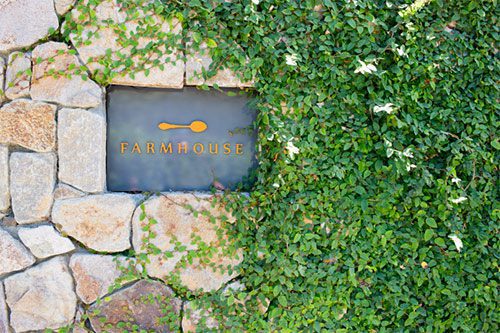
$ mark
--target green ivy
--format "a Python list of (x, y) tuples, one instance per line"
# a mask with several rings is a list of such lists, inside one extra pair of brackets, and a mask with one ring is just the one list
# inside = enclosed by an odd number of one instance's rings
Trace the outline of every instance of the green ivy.
[[(167, 49), (175, 47), (187, 54), (206, 44), (214, 62), (202, 75), (208, 77), (225, 67), (242, 74), (242, 80), (255, 80), (259, 156), (258, 180), (247, 198), (231, 192), (222, 199), (238, 221), (225, 227), (246, 253), (240, 269), (245, 291), (211, 293), (198, 300), (210, 306), (221, 327), (215, 331), (282, 332), (493, 332), (499, 331), (498, 152), (498, 46), (497, 1), (432, 0), (402, 1), (237, 0), (121, 1), (131, 16), (138, 7), (151, 9), (170, 20), (178, 20), (184, 28), (181, 37), (161, 36)], [(110, 68), (146, 70), (146, 50), (134, 49), (143, 61), (100, 59), (107, 69), (94, 75), (106, 83), (114, 74)], [(142, 33), (154, 37), (155, 21), (146, 19)], [(85, 7), (79, 20), (92, 19), (92, 1)], [(123, 45), (135, 47), (134, 37), (123, 31)], [(82, 22), (67, 23), (71, 31), (83, 31)], [(267, 312), (257, 309), (270, 301)]]

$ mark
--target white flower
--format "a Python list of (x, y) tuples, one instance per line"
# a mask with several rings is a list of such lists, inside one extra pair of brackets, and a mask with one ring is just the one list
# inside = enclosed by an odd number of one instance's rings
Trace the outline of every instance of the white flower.
[(467, 198), (465, 197), (461, 197), (454, 199), (450, 199), (452, 203), (458, 204), (467, 200)]
[(453, 177), (455, 178), (452, 178), (451, 182), (457, 184), (459, 184), (461, 181), (461, 179), (457, 177)]
[(258, 5), (260, 2), (260, 0), (252, 0), (252, 2), (256, 5)]
[(396, 51), (399, 56), (407, 56), (407, 54), (405, 50), (405, 46), (403, 45), (398, 48), (396, 48)]
[(288, 54), (286, 55), (285, 56), (286, 64), (292, 66), (297, 66), (298, 56), (295, 54)]
[(357, 68), (354, 72), (355, 73), (369, 74), (373, 73), (377, 71), (377, 68), (372, 64), (367, 64), (364, 62), (360, 60), (358, 60), (361, 66)]
[(373, 111), (374, 113), (385, 112), (389, 114), (393, 112), (394, 108), (394, 104), (392, 103), (387, 103), (384, 105), (378, 105), (374, 106)]
[(453, 234), (454, 235), (449, 235), (448, 237), (453, 240), (453, 241), (458, 252), (461, 252), (462, 247), (463, 249), (463, 244), (460, 238), (457, 236)]
[(276, 188), (279, 188), (281, 186), (277, 183), (273, 183), (273, 185), (272, 186)]
[(299, 148), (296, 147), (291, 140), (287, 142), (286, 148), (291, 159), (295, 158), (294, 157), (294, 155), (299, 154), (300, 151)]

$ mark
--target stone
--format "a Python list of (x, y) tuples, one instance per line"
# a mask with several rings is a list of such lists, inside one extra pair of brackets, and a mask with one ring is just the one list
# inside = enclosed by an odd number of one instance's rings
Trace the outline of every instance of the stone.
[[(152, 254), (148, 256), (150, 261), (147, 265), (147, 271), (151, 276), (162, 279), (166, 278), (171, 274), (178, 275), (182, 284), (192, 291), (198, 290), (209, 291), (217, 290), (225, 283), (237, 276), (236, 272), (229, 273), (218, 268), (238, 265), (243, 258), (240, 250), (230, 254), (223, 254), (222, 242), (226, 243), (228, 238), (224, 235), (218, 236), (217, 230), (221, 224), (218, 217), (228, 214), (220, 207), (211, 208), (211, 196), (202, 194), (171, 193), (152, 198), (144, 202), (147, 218), (140, 222), (141, 209), (137, 209), (133, 218), (133, 248), (138, 253), (144, 253), (143, 240), (147, 233), (143, 230), (149, 218), (153, 218), (158, 222), (149, 228), (157, 236), (150, 241), (163, 252), (172, 250), (173, 258), (167, 258), (161, 254), (157, 255)], [(208, 263), (200, 263), (199, 258), (194, 258), (192, 263), (180, 268), (179, 264), (181, 260), (189, 250), (195, 250), (199, 248), (198, 244), (193, 244), (193, 238), (199, 238), (199, 243), (203, 242), (209, 248), (217, 249)], [(194, 217), (190, 210), (186, 209), (185, 205), (190, 205), (196, 212), (207, 211), (217, 219), (214, 223), (210, 222), (210, 218), (200, 213), (198, 217)], [(186, 247), (186, 252), (174, 252), (174, 239)], [(213, 269), (209, 264), (217, 266)]]
[[(137, 325), (133, 331), (164, 332), (178, 332), (180, 325), (180, 314), (182, 302), (176, 298), (172, 290), (164, 284), (157, 281), (151, 281), (141, 280), (131, 286), (121, 290), (109, 296), (100, 304), (96, 304), (90, 308), (90, 313), (97, 310), (99, 314), (90, 316), (91, 324), (96, 332), (120, 333), (124, 331), (132, 331), (133, 325)], [(120, 322), (126, 323), (122, 328), (117, 328), (116, 324)], [(160, 318), (166, 317), (167, 315), (169, 320), (160, 322)], [(154, 321), (153, 318), (159, 318)]]
[(0, 2), (0, 53), (10, 52), (10, 51), (30, 46), (48, 35), (50, 29), (58, 29), (59, 23), (55, 10), (53, 0), (5, 0)]
[(12, 208), (16, 221), (20, 224), (24, 224), (43, 221), (48, 219), (53, 201), (53, 193), (55, 184), (56, 162), (56, 156), (52, 153), (32, 153), (16, 152), (11, 154), (10, 161), (10, 187), (12, 203)]
[[(167, 40), (172, 40), (180, 37), (182, 26), (176, 18), (169, 22), (153, 12), (144, 12), (141, 8), (133, 13), (138, 13), (139, 17), (132, 19), (127, 17), (125, 9), (120, 7), (117, 0), (103, 0), (95, 9), (97, 23), (81, 22), (78, 18), (81, 14), (77, 7), (70, 12), (74, 20), (85, 28), (81, 34), (71, 33), (70, 38), (81, 57), (91, 71), (99, 73), (104, 67), (98, 62), (104, 59), (113, 61), (119, 59), (117, 52), (125, 59), (130, 58), (134, 63), (135, 68), (130, 72), (125, 72), (123, 67), (114, 68), (113, 72), (117, 75), (112, 78), (112, 84), (120, 85), (171, 88), (182, 88), (184, 81), (184, 63), (182, 59), (183, 53), (176, 49), (166, 50)], [(156, 36), (152, 38), (148, 37), (137, 37), (136, 55), (131, 56), (131, 46), (120, 44), (120, 38), (115, 31), (115, 24), (122, 24), (127, 29), (125, 33), (127, 37), (131, 37), (140, 31), (153, 27)], [(158, 67), (151, 67), (153, 61), (157, 61), (164, 66), (163, 70)], [(86, 45), (88, 33), (92, 35), (91, 43)], [(107, 49), (111, 49), (111, 55), (106, 54)], [(145, 69), (149, 70), (149, 75), (146, 75)], [(87, 4), (89, 0), (85, 0), (82, 4)], [(94, 34), (98, 30), (99, 38)], [(152, 42), (152, 48), (146, 47)], [(113, 20), (111, 24), (105, 20)], [(137, 54), (142, 51), (143, 55)], [(145, 62), (146, 57), (150, 60)], [(143, 20), (147, 17), (148, 21)]]
[(6, 98), (5, 97), (4, 87), (5, 69), (5, 63), (3, 59), (3, 58), (0, 57), (0, 105), (3, 103)]
[(56, 225), (60, 231), (72, 237), (87, 247), (96, 251), (107, 252), (120, 252), (130, 248), (130, 229), (131, 217), (136, 206), (136, 203), (133, 195), (123, 194), (103, 194), (101, 195), (92, 195), (80, 198), (71, 198), (56, 201), (52, 211), (52, 220)]
[(70, 198), (76, 198), (80, 197), (85, 196), (85, 193), (65, 184), (59, 183), (56, 187), (55, 191), (54, 192), (54, 200)]
[(36, 330), (55, 329), (71, 324), (76, 312), (77, 299), (73, 289), (73, 281), (63, 257), (56, 257), (54, 258), (28, 269), (24, 272), (13, 275), (5, 279), (5, 290), (7, 303), (11, 311), (10, 318), (10, 323), (16, 332), (22, 332)]
[(182, 331), (186, 333), (194, 333), (203, 331), (208, 329), (213, 330), (217, 329), (219, 325), (218, 321), (212, 316), (212, 309), (210, 308), (204, 309), (206, 308), (200, 307), (198, 303), (191, 301), (189, 301), (184, 303), (184, 314), (182, 320)]
[(242, 81), (235, 72), (227, 68), (219, 69), (215, 75), (206, 80), (202, 76), (202, 70), (208, 70), (212, 62), (211, 56), (210, 58), (207, 47), (205, 43), (201, 43), (199, 50), (190, 50), (186, 58), (186, 85), (199, 85), (206, 84), (210, 86), (217, 85), (220, 87), (233, 88), (253, 87), (253, 81)]
[(9, 322), (8, 311), (6, 302), (5, 297), (4, 287), (2, 282), (0, 280), (0, 332), (4, 333), (8, 333), (10, 329), (9, 328)]
[(21, 270), (32, 265), (35, 261), (35, 259), (31, 254), (22, 244), (6, 231), (0, 228), (0, 276), (9, 273)]
[(39, 152), (46, 152), (53, 151), (55, 147), (55, 134), (56, 127), (55, 120), (56, 106), (41, 102), (37, 102), (26, 99), (19, 99), (4, 105), (0, 110), (0, 133), (3, 133), (0, 137), (0, 144), (18, 145), (31, 150)]
[(102, 108), (97, 108), (89, 110), (64, 108), (58, 112), (58, 128), (57, 132), (58, 140), (59, 168), (59, 180), (86, 192), (101, 192), (105, 190), (106, 174), (106, 117)]
[[(69, 66), (74, 66), (79, 69), (81, 65), (76, 55), (70, 53), (68, 46), (63, 43), (51, 42), (47, 42), (36, 47), (33, 51), (32, 58), (42, 60), (34, 64), (30, 93), (32, 99), (57, 103), (67, 107), (88, 108), (95, 107), (102, 103), (103, 94), (102, 90), (97, 83), (89, 79), (84, 80), (80, 75), (68, 72)], [(63, 71), (65, 75), (55, 74), (49, 74), (51, 70), (58, 72)], [(48, 61), (51, 57), (54, 61)]]
[(110, 293), (110, 287), (122, 276), (122, 272), (118, 267), (129, 267), (125, 257), (117, 257), (109, 255), (101, 255), (82, 253), (73, 254), (70, 260), (70, 265), (76, 284), (76, 292), (81, 301), (86, 304), (90, 304)]
[(71, 240), (60, 235), (52, 226), (46, 225), (30, 228), (29, 227), (21, 228), (18, 231), (19, 237), (25, 246), (29, 248), (30, 250), (37, 258), (42, 259), (69, 252), (74, 250), (75, 248)]
[(4, 212), (8, 210), (10, 206), (10, 202), (9, 179), (9, 150), (7, 146), (0, 145), (0, 212)]
[(5, 94), (7, 98), (12, 100), (25, 97), (29, 97), (30, 84), (31, 76), (30, 74), (31, 70), (31, 60), (29, 56), (21, 52), (15, 52), (10, 54), (7, 66), (5, 86)]
[(58, 15), (62, 16), (68, 12), (74, 5), (76, 1), (77, 0), (54, 0), (54, 3), (56, 11)]
[(13, 217), (9, 216), (4, 216), (1, 222), (1, 225), (4, 227), (9, 228), (17, 226), (17, 223)]

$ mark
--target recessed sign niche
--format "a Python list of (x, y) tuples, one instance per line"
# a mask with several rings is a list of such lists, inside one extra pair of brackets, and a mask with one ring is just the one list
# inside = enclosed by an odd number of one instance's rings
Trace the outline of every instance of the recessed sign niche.
[(252, 171), (256, 165), (255, 151), (256, 131), (252, 128), (257, 112), (248, 106), (249, 98), (245, 95), (228, 96), (227, 91), (221, 92), (215, 90), (205, 91), (194, 88), (185, 88), (180, 90), (122, 87), (111, 87), (108, 92), (107, 186), (109, 191), (159, 191), (182, 190), (209, 190), (214, 183), (218, 187), (235, 189), (240, 182), (248, 188)]

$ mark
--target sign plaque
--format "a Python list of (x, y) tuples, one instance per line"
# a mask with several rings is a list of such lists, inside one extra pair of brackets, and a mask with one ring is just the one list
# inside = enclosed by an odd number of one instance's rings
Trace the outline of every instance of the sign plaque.
[(227, 89), (221, 92), (215, 90), (205, 91), (189, 87), (180, 90), (124, 87), (110, 87), (107, 102), (108, 131), (107, 146), (107, 185), (109, 191), (134, 191), (209, 190), (213, 184), (234, 190), (241, 183), (244, 189), (250, 187), (252, 170), (256, 167), (255, 147), (256, 133), (254, 126), (256, 111), (248, 106), (249, 98), (235, 90), (237, 96), (230, 96)]

